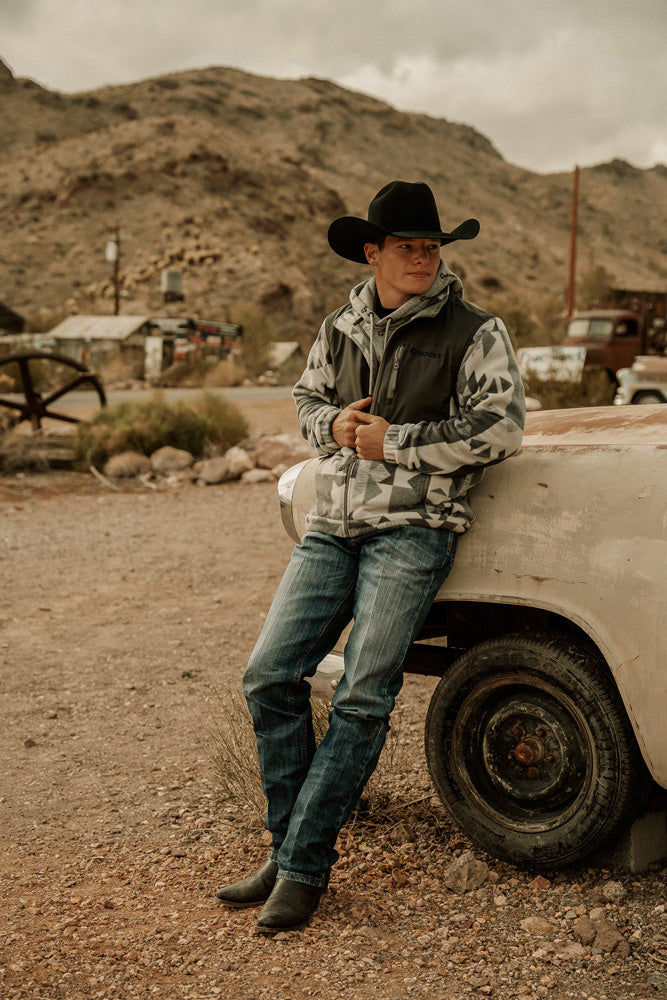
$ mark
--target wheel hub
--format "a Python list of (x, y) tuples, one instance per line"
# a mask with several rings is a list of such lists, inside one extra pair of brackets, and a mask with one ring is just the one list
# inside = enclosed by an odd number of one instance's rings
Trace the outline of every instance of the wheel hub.
[(481, 744), (484, 765), (488, 780), (503, 797), (526, 807), (535, 806), (548, 801), (550, 807), (568, 800), (579, 787), (584, 777), (585, 769), (579, 736), (571, 718), (550, 698), (537, 694), (530, 700), (522, 701), (506, 698), (494, 707), (484, 726)]

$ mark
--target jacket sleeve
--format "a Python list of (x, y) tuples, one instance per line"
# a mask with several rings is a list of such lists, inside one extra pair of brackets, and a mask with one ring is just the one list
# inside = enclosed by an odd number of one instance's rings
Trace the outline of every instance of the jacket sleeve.
[(467, 351), (458, 374), (452, 412), (442, 421), (390, 425), (385, 436), (384, 447), (384, 460), (407, 468), (433, 474), (448, 474), (472, 470), (501, 461), (517, 451), (522, 440), (525, 417), (525, 396), (522, 382), (507, 330), (500, 319), (491, 316), (477, 331)]
[(295, 385), (292, 394), (297, 410), (297, 415), (301, 432), (310, 444), (321, 454), (331, 454), (338, 451), (340, 447), (333, 437), (331, 427), (334, 419), (341, 411), (337, 397), (327, 334), (327, 324), (325, 320), (309, 353), (305, 370)]

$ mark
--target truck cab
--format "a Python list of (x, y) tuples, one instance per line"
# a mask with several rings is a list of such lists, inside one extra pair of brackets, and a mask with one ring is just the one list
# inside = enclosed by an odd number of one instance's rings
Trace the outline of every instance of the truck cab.
[(667, 349), (667, 292), (612, 288), (606, 301), (589, 310), (575, 312), (570, 318), (563, 346), (569, 348), (584, 347), (586, 351), (584, 368), (600, 368), (606, 370), (612, 382), (616, 382), (619, 370), (631, 367), (636, 356), (643, 355), (664, 355)]
[(639, 314), (629, 310), (613, 309), (598, 309), (574, 313), (569, 322), (564, 347), (586, 347), (585, 367), (594, 367), (606, 369), (613, 381), (618, 370), (630, 366), (636, 356), (644, 352), (646, 345), (644, 322)]

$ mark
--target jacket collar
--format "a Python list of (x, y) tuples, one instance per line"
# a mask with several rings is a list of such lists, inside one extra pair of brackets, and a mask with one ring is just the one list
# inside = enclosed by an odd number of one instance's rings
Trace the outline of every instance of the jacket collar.
[(341, 311), (335, 323), (336, 327), (349, 336), (366, 352), (375, 329), (382, 325), (393, 330), (417, 316), (429, 317), (437, 314), (452, 293), (459, 294), (464, 290), (460, 279), (441, 261), (438, 271), (429, 289), (422, 295), (414, 296), (383, 319), (378, 318), (374, 310), (376, 285), (374, 276), (351, 288), (349, 306)]

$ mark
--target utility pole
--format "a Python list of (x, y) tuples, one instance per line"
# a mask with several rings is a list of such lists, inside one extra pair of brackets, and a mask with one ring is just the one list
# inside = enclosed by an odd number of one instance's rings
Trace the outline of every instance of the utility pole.
[(571, 317), (575, 307), (576, 291), (576, 264), (577, 242), (578, 210), (579, 166), (574, 167), (570, 236), (569, 269), (567, 308), (567, 316), (568, 322)]

